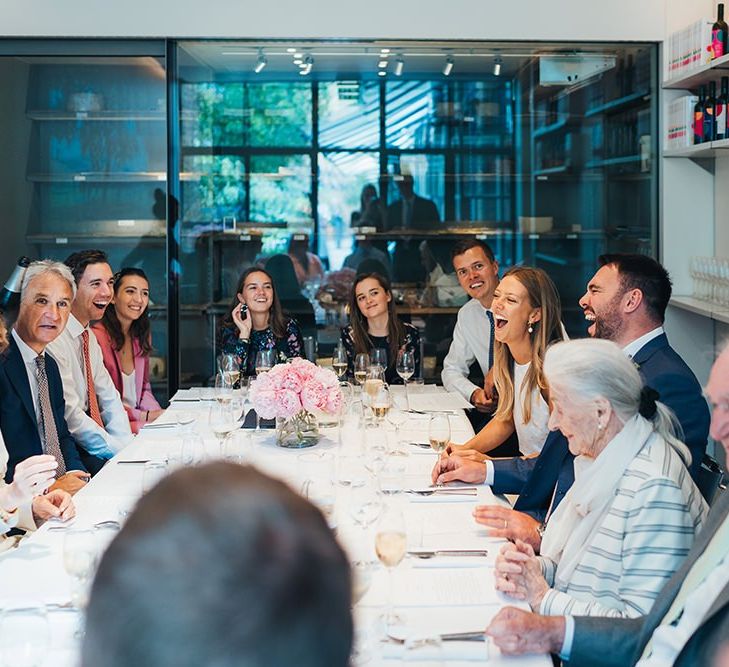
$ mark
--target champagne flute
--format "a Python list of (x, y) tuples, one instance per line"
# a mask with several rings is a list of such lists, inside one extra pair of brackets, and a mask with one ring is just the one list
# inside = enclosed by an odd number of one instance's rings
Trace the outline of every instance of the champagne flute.
[(407, 391), (408, 385), (408, 381), (413, 375), (415, 371), (415, 359), (413, 351), (403, 348), (398, 351), (396, 363), (396, 371), (398, 375), (403, 381), (405, 388), (405, 394), (408, 410), (409, 408), (409, 399)]
[(432, 449), (437, 453), (437, 457), (440, 458), (441, 453), (445, 450), (450, 440), (451, 435), (449, 418), (447, 414), (439, 413), (431, 415), (429, 423), (429, 441)]
[(358, 385), (364, 385), (367, 375), (367, 371), (370, 365), (369, 355), (365, 353), (360, 353), (356, 355), (354, 363), (354, 376), (355, 380)]
[(217, 452), (219, 456), (223, 453), (223, 442), (228, 435), (240, 427), (234, 411), (230, 405), (214, 405), (211, 407), (210, 420), (210, 425), (217, 440), (219, 447)]
[(374, 348), (370, 356), (370, 365), (374, 367), (379, 367), (384, 371), (387, 367), (387, 350), (383, 348)]
[(377, 390), (371, 400), (371, 408), (374, 416), (381, 424), (387, 415), (391, 405), (391, 395), (388, 387), (386, 383), (382, 383)]
[(407, 532), (404, 517), (399, 502), (393, 501), (388, 504), (377, 525), (375, 539), (375, 548), (377, 556), (388, 572), (387, 601), (386, 612), (384, 616), (385, 633), (389, 634), (390, 628), (394, 625), (402, 623), (402, 619), (395, 614), (393, 606), (392, 593), (393, 584), (392, 579), (393, 570), (398, 566), (405, 556), (407, 549)]
[(255, 368), (257, 375), (261, 373), (269, 371), (275, 364), (275, 349), (270, 349), (268, 350), (261, 350), (256, 353), (256, 357)]
[(344, 379), (347, 371), (348, 361), (347, 353), (345, 348), (341, 341), (340, 341), (334, 350), (332, 360), (332, 366), (340, 382)]

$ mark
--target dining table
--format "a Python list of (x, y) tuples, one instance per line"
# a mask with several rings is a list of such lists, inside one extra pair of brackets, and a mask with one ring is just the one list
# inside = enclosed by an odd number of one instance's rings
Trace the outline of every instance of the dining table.
[[(430, 420), (436, 415), (448, 421), (451, 442), (465, 442), (474, 432), (463, 409), (413, 410), (401, 387), (392, 387), (393, 405), (385, 418), (374, 419), (357, 391), (350, 392), (340, 415), (321, 428), (318, 444), (304, 449), (278, 447), (275, 429), (255, 427), (249, 419), (221, 442), (211, 429), (211, 418), (217, 403), (214, 389), (194, 388), (178, 391), (161, 417), (146, 426), (75, 495), (76, 517), (67, 523), (49, 521), (0, 557), (0, 607), (7, 608), (20, 603), (45, 607), (50, 632), (47, 650), (40, 664), (46, 667), (76, 667), (83, 633), (83, 612), (71, 603), (75, 583), (64, 567), (64, 544), (69, 532), (84, 529), (99, 534), (98, 556), (133, 509), (138, 498), (162, 476), (181, 466), (194, 466), (219, 458), (254, 467), (281, 480), (319, 506), (351, 562), (355, 587), (353, 612), (355, 637), (352, 665), (466, 666), (476, 664), (547, 667), (553, 663), (548, 655), (504, 656), (482, 632), (502, 606), (512, 605), (527, 610), (528, 606), (495, 590), (493, 565), (504, 540), (489, 537), (485, 528), (474, 521), (472, 512), (477, 505), (507, 502), (494, 496), (487, 485), (451, 484), (444, 489), (431, 487), (431, 471), (439, 455), (429, 447)], [(404, 518), (408, 553), (389, 573), (378, 561), (375, 548), (378, 521), (386, 510), (394, 507)], [(426, 384), (411, 391), (441, 393), (447, 405), (444, 388)], [(382, 618), (389, 601), (398, 619), (388, 624)], [(244, 394), (238, 397), (243, 416), (251, 407)]]

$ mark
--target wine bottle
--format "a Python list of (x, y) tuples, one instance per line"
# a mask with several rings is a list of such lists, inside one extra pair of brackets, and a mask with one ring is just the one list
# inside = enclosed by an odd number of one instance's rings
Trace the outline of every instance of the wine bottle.
[(721, 92), (716, 101), (715, 109), (716, 139), (720, 140), (729, 138), (727, 135), (727, 105), (729, 102), (729, 77), (722, 77), (721, 82)]
[(703, 142), (704, 138), (703, 124), (704, 118), (704, 106), (706, 94), (706, 90), (705, 86), (700, 86), (698, 100), (694, 108), (693, 132), (694, 136), (694, 144), (699, 144)]
[(719, 58), (727, 53), (727, 40), (728, 36), (727, 32), (728, 28), (727, 24), (724, 20), (724, 4), (719, 2), (717, 10), (717, 19), (712, 28), (712, 41), (711, 43), (713, 58)]
[(703, 138), (704, 142), (710, 142), (716, 140), (716, 119), (715, 115), (716, 99), (716, 82), (712, 80), (709, 84), (709, 93), (707, 98), (705, 99), (703, 115)]
[(29, 258), (25, 256), (21, 256), (9, 278), (5, 283), (0, 294), (0, 307), (5, 317), (8, 327), (14, 322), (19, 306), (22, 283), (25, 272), (31, 262)]

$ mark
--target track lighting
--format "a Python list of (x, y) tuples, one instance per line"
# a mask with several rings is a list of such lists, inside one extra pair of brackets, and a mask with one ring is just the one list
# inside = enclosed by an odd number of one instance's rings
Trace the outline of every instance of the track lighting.
[(448, 77), (451, 73), (453, 69), (454, 65), (454, 61), (452, 57), (447, 55), (446, 59), (446, 63), (443, 69), (443, 75)]
[(266, 67), (267, 63), (267, 59), (264, 54), (262, 50), (259, 50), (257, 60), (254, 69), (254, 73), (258, 74)]
[(398, 55), (396, 62), (394, 73), (398, 77), (402, 75), (404, 68), (404, 61), (402, 55)]

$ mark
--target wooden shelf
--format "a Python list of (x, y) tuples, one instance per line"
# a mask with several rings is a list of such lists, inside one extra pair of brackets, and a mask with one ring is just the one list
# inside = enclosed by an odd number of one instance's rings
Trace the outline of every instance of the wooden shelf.
[(724, 75), (728, 75), (729, 65), (729, 54), (714, 60), (707, 64), (691, 70), (687, 73), (677, 78), (665, 80), (662, 85), (664, 89), (674, 89), (693, 90), (711, 81), (718, 81)]
[(672, 158), (678, 157), (699, 159), (700, 158), (724, 158), (729, 157), (729, 138), (723, 140), (703, 143), (681, 149), (668, 150), (663, 152), (663, 157)]
[(672, 296), (668, 305), (723, 323), (729, 323), (729, 307), (695, 298), (691, 296)]

